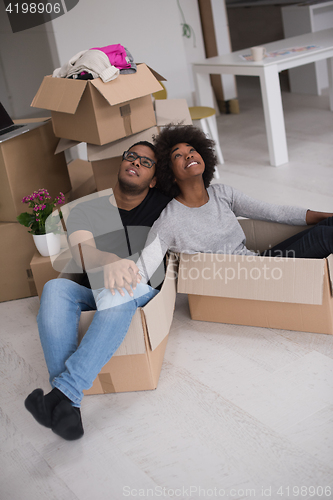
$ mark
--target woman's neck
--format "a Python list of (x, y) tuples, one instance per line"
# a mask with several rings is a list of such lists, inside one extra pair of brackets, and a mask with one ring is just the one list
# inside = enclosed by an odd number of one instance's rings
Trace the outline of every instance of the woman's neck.
[(209, 199), (209, 196), (205, 187), (203, 181), (198, 182), (194, 182), (189, 184), (187, 180), (186, 186), (179, 185), (181, 192), (176, 198), (177, 201), (189, 207), (200, 207), (207, 203)]

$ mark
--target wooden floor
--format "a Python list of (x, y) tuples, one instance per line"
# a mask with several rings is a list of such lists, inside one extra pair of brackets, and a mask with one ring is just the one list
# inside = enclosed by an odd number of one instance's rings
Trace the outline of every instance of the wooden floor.
[[(178, 294), (175, 314), (158, 387), (155, 391), (85, 397), (82, 408), (85, 436), (77, 442), (67, 442), (37, 424), (23, 406), (24, 398), (36, 387), (49, 388), (47, 372), (36, 325), (39, 302), (37, 297), (0, 304), (1, 335), (0, 454), (0, 500), (115, 500), (126, 498), (164, 498), (305, 499), (333, 498), (327, 487), (333, 487), (333, 336), (191, 321), (186, 296)], [(238, 78), (241, 114), (218, 117), (218, 123), (225, 164), (219, 167), (220, 182), (230, 184), (252, 196), (275, 203), (296, 204), (316, 210), (333, 211), (333, 114), (328, 111), (328, 98), (283, 94), (290, 161), (287, 165), (276, 168), (268, 166), (268, 153), (258, 81), (254, 78)]]

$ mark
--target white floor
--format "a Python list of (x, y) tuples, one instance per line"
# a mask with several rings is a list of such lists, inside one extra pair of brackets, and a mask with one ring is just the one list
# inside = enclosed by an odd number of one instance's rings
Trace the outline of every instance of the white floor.
[[(199, 322), (190, 320), (186, 296), (179, 295), (159, 384), (156, 391), (85, 397), (82, 408), (85, 437), (77, 442), (67, 442), (37, 424), (24, 408), (23, 400), (30, 391), (39, 386), (48, 391), (48, 379), (35, 321), (39, 305), (37, 297), (0, 304), (1, 333), (0, 466), (0, 500), (116, 500), (124, 498), (210, 498), (257, 499), (332, 498), (328, 488), (333, 486), (333, 336), (325, 335)], [(296, 204), (316, 210), (333, 211), (333, 115), (328, 109), (328, 97), (300, 96), (284, 92), (283, 97), (290, 162), (278, 169), (268, 165), (268, 153), (258, 81), (253, 77), (239, 80), (240, 115), (219, 116), (218, 123), (225, 164), (219, 167), (220, 182), (232, 185), (255, 197), (275, 203)]]

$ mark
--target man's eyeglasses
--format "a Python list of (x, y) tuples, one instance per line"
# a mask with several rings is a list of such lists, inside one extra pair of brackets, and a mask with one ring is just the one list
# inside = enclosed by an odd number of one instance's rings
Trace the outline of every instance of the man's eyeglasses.
[(143, 156), (139, 156), (137, 153), (130, 151), (125, 151), (123, 154), (122, 159), (131, 162), (136, 161), (134, 160), (139, 159), (141, 165), (147, 168), (151, 168), (154, 166), (155, 162), (156, 161), (154, 161), (148, 157)]

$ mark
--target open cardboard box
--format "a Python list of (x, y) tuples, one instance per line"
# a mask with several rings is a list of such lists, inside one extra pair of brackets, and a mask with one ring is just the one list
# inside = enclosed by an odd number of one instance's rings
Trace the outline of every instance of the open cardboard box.
[[(246, 325), (310, 332), (333, 334), (333, 300), (332, 293), (333, 271), (333, 256), (323, 259), (304, 259), (259, 257), (202, 253), (193, 255), (181, 254), (180, 258), (178, 282), (178, 292), (188, 294), (191, 318), (197, 320)], [(246, 235), (248, 248), (261, 252), (272, 246), (305, 229), (305, 226), (291, 226), (275, 223), (245, 219), (241, 219), (240, 222)]]
[[(84, 391), (84, 394), (98, 394), (156, 389), (157, 386), (167, 343), (168, 336), (173, 317), (176, 295), (177, 262), (175, 258), (169, 258), (165, 279), (159, 293), (145, 306), (136, 310), (124, 341), (110, 360), (102, 369), (89, 390)], [(94, 311), (81, 312), (79, 327), (79, 341), (83, 338), (94, 316)]]
[[(51, 121), (49, 119), (39, 127), (0, 143), (0, 221), (16, 222), (16, 217), (27, 210), (27, 205), (22, 204), (22, 198), (32, 193), (39, 188), (46, 188), (53, 199), (61, 190), (64, 194), (71, 189), (71, 185), (64, 153), (55, 156), (54, 151), (58, 141), (53, 132)], [(25, 123), (31, 120), (24, 120)]]
[(119, 75), (115, 80), (105, 83), (99, 78), (91, 80), (84, 80), (61, 78), (45, 77), (37, 93), (32, 102), (31, 106), (50, 110), (55, 136), (100, 145), (131, 135), (156, 125), (154, 109), (151, 94), (162, 89), (158, 80), (163, 80), (163, 78), (144, 64), (138, 64), (136, 73), (123, 75)]

